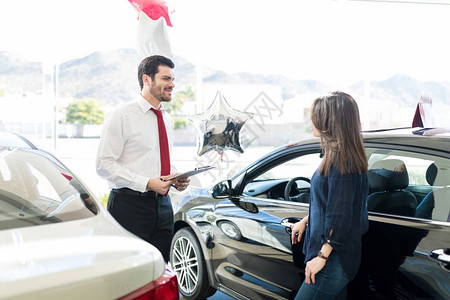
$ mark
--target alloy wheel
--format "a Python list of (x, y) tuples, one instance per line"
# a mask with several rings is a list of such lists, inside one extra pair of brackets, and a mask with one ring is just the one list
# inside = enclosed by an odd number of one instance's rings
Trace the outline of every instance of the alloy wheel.
[(199, 269), (198, 262), (198, 257), (193, 245), (189, 239), (185, 237), (179, 237), (175, 242), (173, 246), (173, 250), (172, 263), (173, 269), (176, 274), (178, 278), (179, 283), (179, 287), (184, 293), (189, 294), (193, 293), (198, 284)]

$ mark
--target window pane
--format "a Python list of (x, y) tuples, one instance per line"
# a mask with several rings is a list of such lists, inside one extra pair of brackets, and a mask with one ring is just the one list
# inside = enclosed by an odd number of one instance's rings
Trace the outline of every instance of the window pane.
[(0, 229), (16, 228), (20, 227), (42, 225), (53, 223), (80, 219), (90, 217), (97, 213), (97, 207), (83, 187), (63, 165), (34, 151), (0, 149)]
[(412, 217), (436, 220), (437, 221), (448, 221), (450, 205), (450, 196), (447, 185), (450, 185), (450, 160), (434, 156), (403, 151), (369, 148), (365, 150), (368, 155), (369, 165), (369, 179), (370, 191), (368, 199), (368, 211)]
[(318, 167), (322, 159), (321, 158), (319, 153), (313, 153), (315, 154), (310, 154), (299, 157), (286, 162), (271, 169), (257, 177), (255, 180), (277, 179), (286, 178), (292, 178), (300, 176), (311, 178), (313, 174)]

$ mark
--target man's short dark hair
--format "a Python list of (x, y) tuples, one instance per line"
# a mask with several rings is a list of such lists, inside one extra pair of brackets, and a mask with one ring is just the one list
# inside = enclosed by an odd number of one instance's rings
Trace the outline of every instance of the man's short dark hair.
[(158, 71), (158, 67), (162, 65), (163, 66), (167, 66), (173, 69), (175, 66), (173, 62), (169, 58), (159, 55), (153, 55), (143, 59), (138, 68), (138, 79), (141, 90), (142, 90), (143, 86), (143, 80), (142, 78), (144, 74), (150, 76), (153, 81), (155, 76), (155, 75)]

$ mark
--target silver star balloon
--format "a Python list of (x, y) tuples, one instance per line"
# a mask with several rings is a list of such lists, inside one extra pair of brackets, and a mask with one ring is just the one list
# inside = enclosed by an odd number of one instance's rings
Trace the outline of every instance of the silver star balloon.
[(199, 114), (188, 116), (188, 119), (194, 126), (198, 135), (198, 156), (200, 156), (207, 152), (214, 150), (218, 152), (222, 156), (224, 151), (230, 149), (242, 153), (244, 152), (240, 144), (240, 138), (239, 133), (246, 122), (253, 117), (252, 113), (241, 112), (230, 107), (226, 100), (220, 91), (216, 95), (215, 99), (207, 110)]

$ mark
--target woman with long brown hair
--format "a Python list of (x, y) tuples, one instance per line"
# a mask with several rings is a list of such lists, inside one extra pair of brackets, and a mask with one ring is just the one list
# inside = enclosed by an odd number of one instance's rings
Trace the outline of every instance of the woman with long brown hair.
[(311, 116), (313, 135), (320, 138), (323, 155), (323, 160), (311, 179), (309, 215), (298, 222), (292, 228), (292, 243), (298, 243), (305, 232), (305, 238), (303, 250), (306, 264), (304, 281), (295, 299), (330, 299), (345, 298), (347, 284), (356, 274), (359, 267), (361, 255), (361, 237), (368, 229), (368, 220), (366, 202), (368, 191), (368, 183), (367, 174), (368, 164), (363, 143), (359, 113), (356, 101), (348, 94), (341, 92), (334, 92), (329, 95), (318, 98), (313, 103)]

